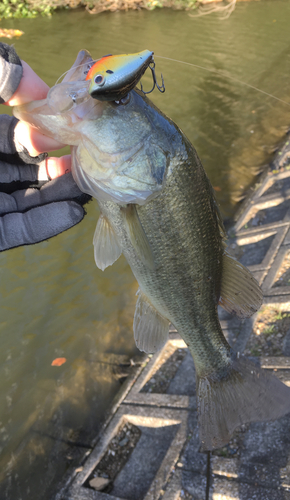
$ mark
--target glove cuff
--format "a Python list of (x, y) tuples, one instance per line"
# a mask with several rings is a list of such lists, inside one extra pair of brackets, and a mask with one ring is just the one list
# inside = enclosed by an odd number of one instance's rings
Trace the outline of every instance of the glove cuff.
[(20, 59), (17, 54), (13, 46), (4, 43), (0, 43), (0, 104), (7, 102), (13, 95), (16, 91), (22, 77), (23, 71), (22, 65)]

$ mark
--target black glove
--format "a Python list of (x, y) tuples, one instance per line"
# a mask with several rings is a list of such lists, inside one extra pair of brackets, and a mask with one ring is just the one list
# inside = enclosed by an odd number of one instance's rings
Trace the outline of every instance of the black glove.
[[(23, 146), (14, 143), (14, 130), (18, 120), (6, 115), (0, 115), (0, 251), (26, 244), (33, 244), (49, 238), (73, 226), (82, 220), (85, 214), (83, 205), (92, 198), (81, 192), (75, 183), (70, 173), (64, 175), (53, 180), (49, 180), (46, 170), (46, 152), (36, 157), (31, 157)], [(22, 65), (13, 47), (0, 43), (0, 102), (8, 101), (18, 87), (22, 74)]]

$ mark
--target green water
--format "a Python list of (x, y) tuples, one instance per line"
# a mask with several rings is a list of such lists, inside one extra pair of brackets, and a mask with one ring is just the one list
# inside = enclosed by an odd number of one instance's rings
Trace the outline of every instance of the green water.
[[(120, 385), (109, 366), (98, 361), (108, 352), (133, 355), (135, 351), (132, 330), (132, 323), (137, 286), (123, 257), (103, 273), (94, 265), (92, 240), (97, 217), (97, 208), (94, 202), (88, 205), (88, 214), (81, 224), (51, 240), (31, 247), (20, 248), (0, 254), (0, 335), (1, 339), (0, 364), (0, 498), (12, 500), (52, 499), (58, 482), (70, 464), (78, 464), (78, 458), (70, 450), (70, 443), (78, 442), (81, 455), (90, 443), (90, 437), (98, 430), (104, 414)], [(270, 158), (274, 148), (283, 138), (290, 124), (290, 107), (228, 79), (228, 75), (242, 80), (290, 103), (290, 1), (277, 0), (239, 4), (229, 20), (220, 21), (216, 15), (193, 19), (185, 12), (165, 10), (150, 12), (118, 12), (92, 16), (83, 11), (62, 12), (49, 19), (40, 17), (33, 20), (2, 21), (0, 28), (19, 28), (26, 34), (13, 42), (17, 51), (49, 85), (53, 85), (59, 76), (71, 66), (79, 50), (86, 47), (96, 59), (107, 53), (128, 53), (148, 49), (153, 50), (156, 56), (163, 56), (210, 68), (219, 74), (156, 58), (157, 76), (162, 71), (167, 91), (162, 95), (156, 91), (151, 95), (154, 102), (180, 126), (194, 144), (213, 184), (224, 216), (231, 217), (236, 209), (236, 203)], [(57, 357), (65, 357), (68, 361), (61, 367), (51, 367), (51, 361)], [(151, 79), (145, 75), (144, 88), (150, 88)]]

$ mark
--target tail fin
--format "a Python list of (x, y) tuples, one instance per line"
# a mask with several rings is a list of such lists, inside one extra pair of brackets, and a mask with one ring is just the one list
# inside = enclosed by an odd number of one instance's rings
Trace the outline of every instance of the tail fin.
[(199, 431), (202, 451), (210, 450), (224, 446), (230, 439), (235, 429), (245, 423), (260, 421), (274, 420), (290, 412), (290, 389), (274, 376), (259, 368), (243, 356), (233, 361), (230, 371), (224, 378), (220, 379), (207, 377), (197, 379), (197, 391), (199, 418)]

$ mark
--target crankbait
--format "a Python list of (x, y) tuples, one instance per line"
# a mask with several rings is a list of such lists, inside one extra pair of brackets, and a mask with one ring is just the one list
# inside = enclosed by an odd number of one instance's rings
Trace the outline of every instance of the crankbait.
[(137, 84), (148, 67), (151, 70), (153, 78), (153, 88), (148, 92), (144, 91), (141, 83), (141, 89), (144, 94), (152, 93), (156, 85), (160, 92), (165, 92), (164, 82), (161, 74), (162, 86), (158, 86), (155, 73), (155, 63), (153, 57), (154, 53), (148, 50), (145, 50), (139, 53), (120, 55), (108, 55), (104, 56), (93, 65), (89, 70), (86, 77), (86, 81), (91, 80), (88, 92), (94, 98), (101, 101), (119, 101), (127, 95)]

